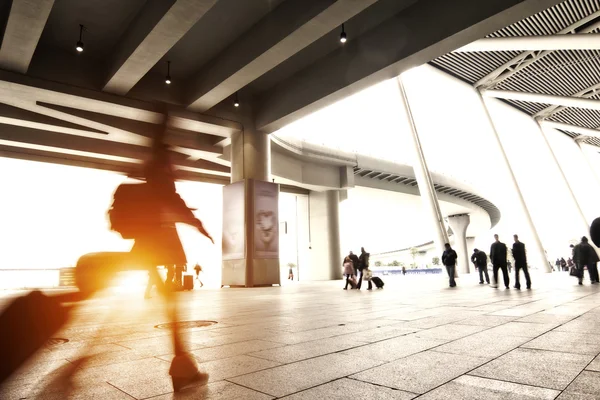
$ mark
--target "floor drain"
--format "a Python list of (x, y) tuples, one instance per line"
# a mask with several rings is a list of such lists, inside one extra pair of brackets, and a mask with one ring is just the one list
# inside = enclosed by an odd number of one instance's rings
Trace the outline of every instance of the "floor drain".
[(213, 325), (218, 323), (216, 321), (198, 320), (196, 321), (185, 321), (169, 323), (161, 324), (155, 326), (155, 328), (160, 329), (171, 329), (175, 326), (180, 329), (187, 329), (205, 327)]
[(345, 324), (340, 324), (337, 326), (345, 326)]
[(46, 347), (51, 348), (58, 346), (59, 346), (68, 342), (69, 342), (69, 340), (65, 338), (50, 338), (46, 343)]

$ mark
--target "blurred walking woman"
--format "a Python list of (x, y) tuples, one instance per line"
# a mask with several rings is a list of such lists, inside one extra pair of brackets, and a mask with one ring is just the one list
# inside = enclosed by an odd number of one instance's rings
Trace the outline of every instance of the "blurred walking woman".
[[(86, 254), (79, 259), (75, 273), (77, 286), (85, 297), (105, 288), (116, 272), (124, 270), (137, 269), (148, 270), (150, 276), (165, 299), (170, 320), (175, 323), (178, 319), (174, 293), (161, 280), (156, 267), (163, 265), (185, 265), (187, 260), (175, 226), (179, 222), (195, 226), (201, 234), (214, 241), (176, 191), (174, 175), (167, 148), (162, 141), (163, 131), (156, 134), (150, 160), (144, 165), (143, 176), (145, 182), (133, 184), (124, 183), (117, 188), (109, 215), (112, 230), (119, 232), (123, 238), (135, 240), (134, 246), (129, 253), (115, 252)], [(185, 351), (177, 326), (173, 323), (172, 336), (175, 355), (169, 373), (172, 377), (173, 389), (177, 391), (188, 384), (208, 380), (208, 375), (199, 372), (194, 358)]]

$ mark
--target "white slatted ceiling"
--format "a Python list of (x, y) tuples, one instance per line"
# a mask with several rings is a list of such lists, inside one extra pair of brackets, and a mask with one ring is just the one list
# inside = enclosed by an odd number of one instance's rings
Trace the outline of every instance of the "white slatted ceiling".
[[(553, 52), (518, 72), (494, 87), (496, 89), (569, 96), (596, 84), (600, 83), (600, 51), (594, 50), (566, 50)], [(555, 6), (509, 26), (491, 34), (487, 37), (504, 37), (554, 34), (600, 10), (600, 0), (567, 0)], [(473, 84), (515, 57), (521, 52), (474, 52), (472, 53), (449, 53), (432, 61), (431, 64), (463, 80)], [(600, 111), (567, 108), (553, 116), (551, 120), (595, 129), (600, 127)], [(548, 106), (536, 103), (507, 100), (508, 103), (532, 115)], [(600, 145), (600, 139), (589, 139), (590, 144)], [(571, 136), (579, 136), (571, 132), (563, 132)], [(600, 33), (600, 29), (593, 32)]]

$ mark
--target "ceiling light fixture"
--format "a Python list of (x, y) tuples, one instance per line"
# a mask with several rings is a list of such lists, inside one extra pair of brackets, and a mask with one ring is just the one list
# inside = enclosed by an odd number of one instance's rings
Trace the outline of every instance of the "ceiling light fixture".
[(238, 98), (238, 92), (235, 93), (234, 107), (239, 107), (240, 105)]
[(171, 83), (170, 70), (170, 61), (167, 61), (167, 74), (165, 79), (165, 83), (168, 85), (172, 84)]
[(344, 29), (344, 24), (342, 24), (342, 31), (340, 35), (340, 41), (341, 43), (345, 43), (347, 40), (347, 36)]
[(79, 39), (76, 44), (76, 49), (79, 53), (83, 52), (84, 48), (84, 44), (82, 41), (82, 37), (84, 29), (85, 29), (83, 25), (81, 23), (80, 26), (80, 32)]

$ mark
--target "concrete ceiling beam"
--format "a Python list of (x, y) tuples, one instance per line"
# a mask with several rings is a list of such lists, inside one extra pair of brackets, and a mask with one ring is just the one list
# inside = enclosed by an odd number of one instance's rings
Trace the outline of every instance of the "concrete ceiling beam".
[(269, 14), (236, 42), (227, 49), (205, 68), (200, 71), (187, 85), (190, 89), (188, 96), (189, 109), (200, 112), (208, 110), (322, 37), (376, 2), (378, 0), (287, 0)]
[[(17, 144), (22, 147), (37, 150), (52, 150), (66, 154), (81, 155), (120, 162), (138, 163), (148, 158), (151, 153), (147, 147), (121, 143), (117, 143), (99, 139), (71, 135), (40, 129), (34, 129), (18, 126), (5, 125), (0, 123), (0, 144), (4, 145)], [(211, 170), (215, 173), (229, 173), (229, 167), (205, 159), (190, 160), (188, 156), (173, 150), (170, 156), (173, 163), (188, 170), (195, 169)]]
[(26, 73), (51, 10), (54, 4), (54, 0), (12, 0), (10, 11), (0, 49), (0, 68), (24, 74)]
[(124, 34), (117, 49), (114, 51), (115, 57), (112, 62), (108, 80), (103, 90), (109, 92), (122, 95), (127, 94), (130, 90), (212, 7), (218, 0), (150, 0), (144, 7), (134, 22)]
[(270, 133), (315, 111), (385, 80), (394, 78), (406, 70), (420, 65), (540, 11), (557, 4), (559, 0), (490, 0), (474, 2), (470, 0), (420, 0), (361, 37), (350, 39), (344, 47), (330, 54), (269, 90), (259, 99), (256, 117), (256, 127), (264, 132)]

